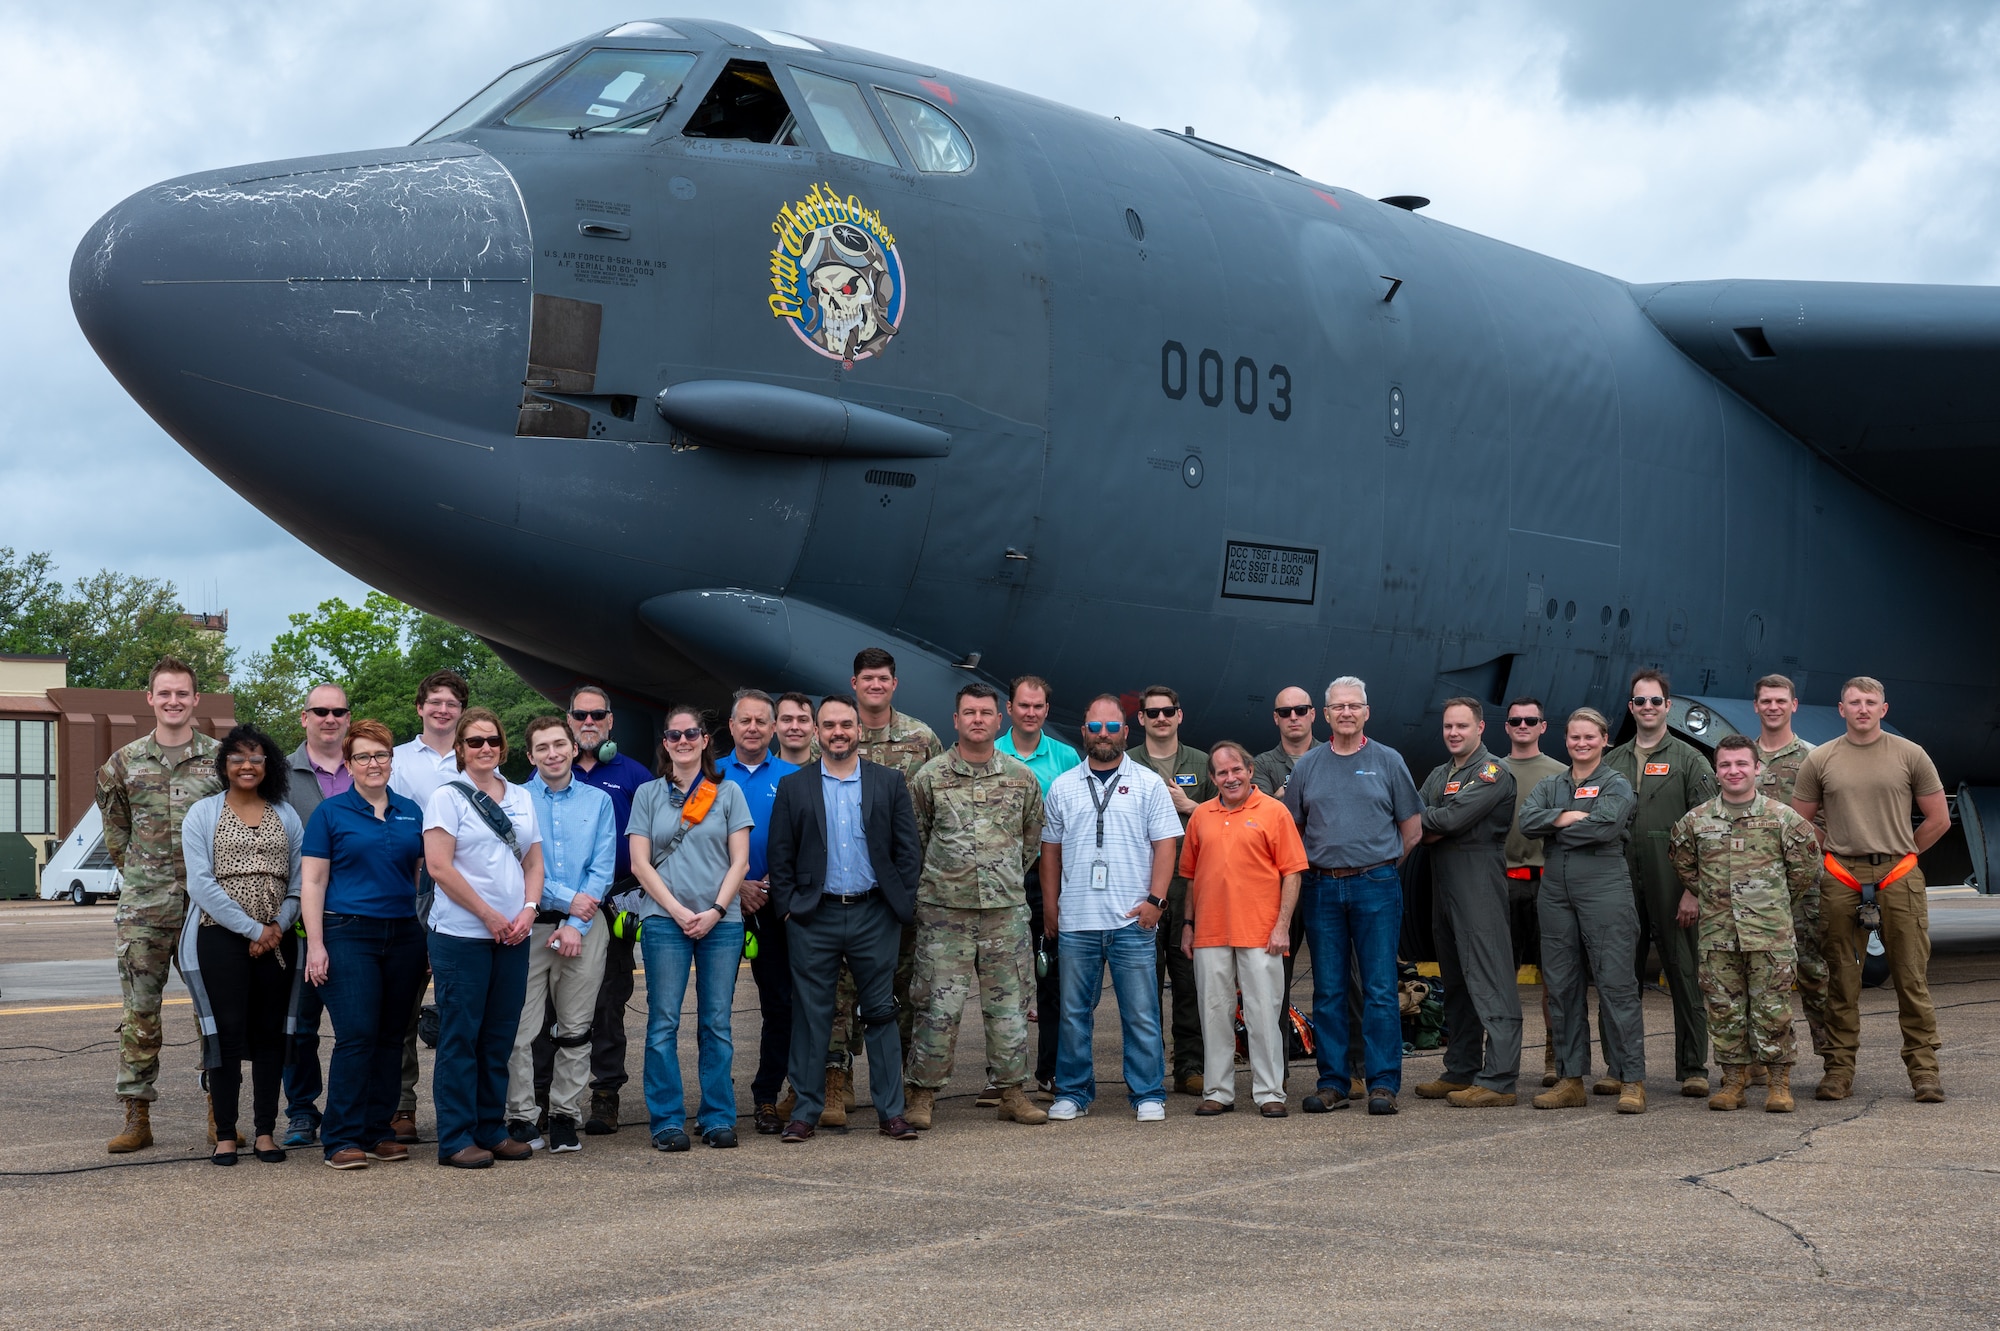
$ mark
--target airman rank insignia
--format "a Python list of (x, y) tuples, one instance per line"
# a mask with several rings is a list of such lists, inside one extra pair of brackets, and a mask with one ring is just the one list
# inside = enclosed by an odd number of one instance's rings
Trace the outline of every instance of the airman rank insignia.
[(773, 316), (788, 321), (795, 334), (818, 354), (840, 361), (844, 368), (883, 351), (899, 330), (906, 301), (904, 275), (894, 237), (885, 227), (879, 213), (866, 207), (853, 194), (842, 199), (831, 184), (816, 185), (801, 199), (783, 206), (771, 227), (779, 242), (770, 253), (771, 294), (766, 298)]
[(1490, 783), (1496, 782), (1500, 771), (1499, 766), (1496, 762), (1488, 762), (1477, 775), (1477, 779), (1483, 782)]

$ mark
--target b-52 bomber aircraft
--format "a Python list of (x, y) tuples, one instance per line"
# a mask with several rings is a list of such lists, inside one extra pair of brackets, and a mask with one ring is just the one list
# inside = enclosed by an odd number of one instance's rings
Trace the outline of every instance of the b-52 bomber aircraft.
[(900, 661), (903, 706), (941, 723), (962, 681), (1042, 673), (1071, 719), (1090, 695), (1165, 680), (1183, 691), (1194, 739), (1267, 736), (1273, 691), (1352, 672), (1370, 681), (1376, 734), (1423, 755), (1444, 697), (1540, 694), (1556, 716), (1585, 702), (1620, 717), (1629, 669), (1662, 665), (1683, 693), (1674, 724), (1699, 740), (1746, 728), (1751, 681), (1780, 670), (1822, 711), (1852, 673), (1885, 678), (1897, 727), (1929, 747), (1971, 823), (2000, 775), (1998, 481), (2000, 294), (1990, 289), (1757, 281), (1632, 285), (1423, 217), (1417, 197), (1374, 200), (1194, 135), (1143, 128), (835, 42), (679, 18), (625, 23), (509, 69), (410, 146), (215, 170), (142, 189), (92, 226), (72, 262), (72, 304), (89, 341), (124, 387), (187, 451), (291, 532), (367, 583), (473, 629), (550, 693), (590, 676), (641, 706), (722, 699), (735, 685), (842, 690), (858, 647), (886, 644)]

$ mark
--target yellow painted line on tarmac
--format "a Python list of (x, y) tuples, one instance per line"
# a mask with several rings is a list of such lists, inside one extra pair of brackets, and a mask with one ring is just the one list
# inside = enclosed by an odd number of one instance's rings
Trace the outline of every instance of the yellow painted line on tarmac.
[[(96, 1010), (123, 1010), (123, 1002), (102, 1003), (12, 1008), (0, 1007), (0, 1016), (44, 1014)], [(191, 998), (181, 997), (164, 999), (161, 1006), (191, 1005)]]

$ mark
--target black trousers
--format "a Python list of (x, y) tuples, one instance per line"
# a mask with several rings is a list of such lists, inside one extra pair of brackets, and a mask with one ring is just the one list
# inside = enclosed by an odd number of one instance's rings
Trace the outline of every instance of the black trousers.
[(752, 914), (747, 923), (758, 939), (758, 954), (749, 963), (757, 987), (761, 1019), (761, 1036), (757, 1066), (750, 1085), (752, 1102), (756, 1105), (776, 1103), (786, 1074), (790, 1055), (793, 1021), (793, 992), (788, 928), (785, 922), (769, 904)]
[(1030, 910), (1030, 934), (1041, 960), (1045, 960), (1045, 971), (1036, 980), (1037, 1048), (1034, 1074), (1037, 1080), (1052, 1082), (1054, 1078), (1061, 1021), (1060, 979), (1057, 938), (1045, 936), (1045, 912), (1038, 862), (1028, 869), (1024, 883)]
[(826, 1062), (834, 1019), (836, 990), (843, 961), (854, 977), (867, 1054), (871, 1097), (881, 1122), (904, 1113), (901, 1035), (898, 1029), (894, 985), (903, 927), (879, 891), (871, 891), (851, 905), (825, 899), (803, 917), (795, 915), (788, 923), (794, 1017), (788, 1070), (797, 1099), (794, 1118), (816, 1126), (824, 1107)]
[(202, 981), (214, 1013), (221, 1063), (207, 1074), (218, 1139), (242, 1140), (238, 1133), (243, 1060), (251, 1060), (255, 1135), (274, 1134), (286, 1052), (284, 1028), (292, 979), (275, 950), (253, 959), (249, 954), (250, 940), (219, 925), (201, 926), (195, 940)]
[[(615, 934), (608, 939), (605, 964), (592, 1023), (592, 1091), (616, 1094), (629, 1079), (626, 1068), (627, 1040), (626, 1015), (635, 987), (634, 979), (636, 939), (619, 939)], [(607, 892), (607, 897), (623, 892), (628, 885), (621, 880)], [(608, 913), (599, 926), (609, 928)]]

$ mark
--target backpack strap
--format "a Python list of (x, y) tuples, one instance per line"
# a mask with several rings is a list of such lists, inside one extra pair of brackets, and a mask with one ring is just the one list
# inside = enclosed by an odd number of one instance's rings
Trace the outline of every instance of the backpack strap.
[(501, 807), (487, 795), (468, 782), (454, 781), (447, 784), (462, 795), (497, 837), (503, 840), (518, 861), (524, 857), (511, 819)]

